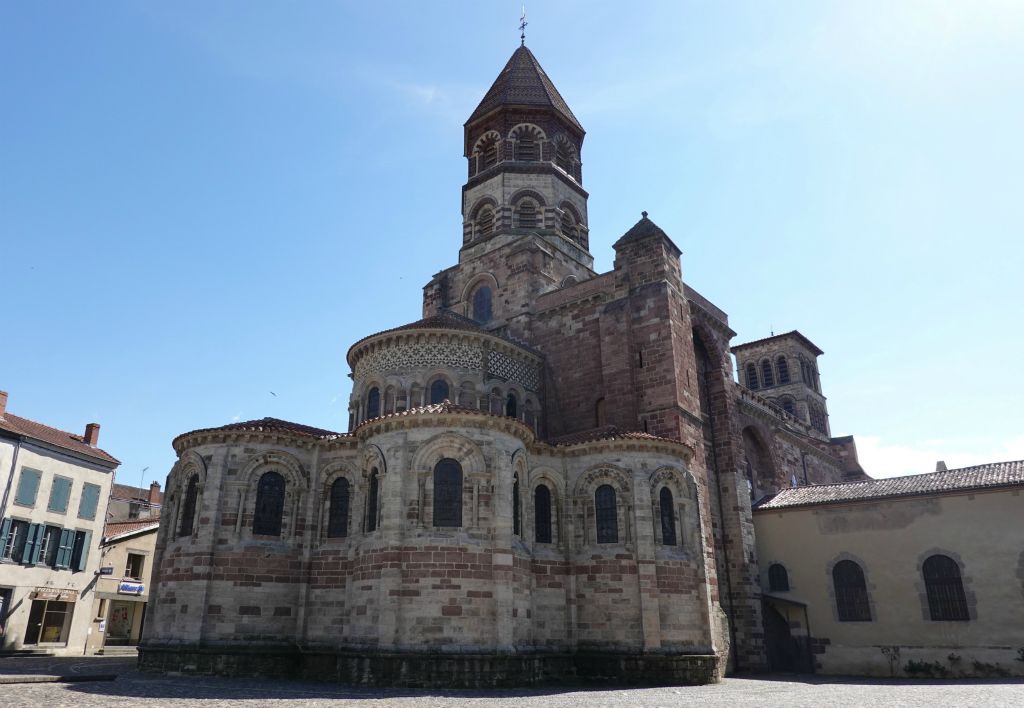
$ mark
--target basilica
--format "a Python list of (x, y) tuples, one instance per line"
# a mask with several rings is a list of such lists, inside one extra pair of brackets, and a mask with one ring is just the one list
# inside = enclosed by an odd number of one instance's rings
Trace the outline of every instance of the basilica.
[(679, 246), (646, 213), (614, 243), (614, 268), (602, 274), (594, 271), (582, 157), (585, 130), (530, 49), (518, 46), (464, 126), (466, 173), (457, 261), (424, 285), (421, 319), (361, 338), (347, 352), (353, 382), (347, 431), (330, 431), (270, 418), (187, 432), (172, 441), (179, 460), (170, 473), (157, 547), (157, 569), (140, 662), (147, 669), (322, 678), (366, 685), (491, 686), (577, 681), (632, 683), (708, 683), (731, 671), (763, 670), (773, 662), (766, 626), (767, 569), (759, 564), (754, 509), (783, 490), (871, 483), (858, 463), (853, 437), (832, 437), (817, 362), (823, 351), (798, 330), (739, 344), (724, 312), (685, 283)]

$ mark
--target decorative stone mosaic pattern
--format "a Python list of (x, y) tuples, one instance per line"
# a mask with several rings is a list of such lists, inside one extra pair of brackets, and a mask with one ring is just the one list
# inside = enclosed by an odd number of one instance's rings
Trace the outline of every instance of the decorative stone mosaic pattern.
[(488, 360), (488, 372), (491, 377), (501, 378), (522, 385), (526, 390), (535, 391), (539, 389), (539, 372), (538, 367), (516, 360), (501, 352), (490, 350)]
[(483, 360), (483, 352), (481, 346), (465, 343), (431, 342), (415, 342), (369, 352), (360, 359), (355, 368), (355, 378), (360, 381), (373, 374), (383, 374), (401, 371), (441, 367), (445, 368), (481, 370)]

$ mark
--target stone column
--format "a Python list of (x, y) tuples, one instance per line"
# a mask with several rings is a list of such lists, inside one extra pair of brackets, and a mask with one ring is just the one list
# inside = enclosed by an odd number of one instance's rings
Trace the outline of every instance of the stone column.
[(513, 590), (513, 531), (512, 508), (513, 467), (510, 455), (503, 452), (495, 456), (495, 467), (492, 473), (494, 477), (495, 499), (491, 506), (495, 510), (494, 523), (493, 581), (496, 612), (495, 641), (495, 649), (499, 652), (509, 652), (513, 651), (514, 626), (513, 609), (514, 605)]
[(660, 628), (661, 623), (655, 552), (656, 544), (652, 514), (653, 504), (647, 469), (633, 470), (632, 481), (634, 502), (633, 539), (635, 557), (637, 565), (637, 573), (644, 652), (655, 651), (661, 648)]

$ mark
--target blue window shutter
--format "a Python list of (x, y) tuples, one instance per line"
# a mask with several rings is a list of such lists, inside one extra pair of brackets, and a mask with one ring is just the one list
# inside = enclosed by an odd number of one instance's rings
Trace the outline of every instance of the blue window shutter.
[(94, 519), (96, 515), (100, 491), (100, 486), (89, 483), (85, 483), (83, 486), (78, 514), (78, 518), (89, 519)]
[(73, 543), (75, 532), (71, 529), (61, 529), (60, 541), (56, 558), (56, 568), (68, 568), (70, 564)]
[(14, 502), (17, 504), (30, 507), (35, 505), (41, 474), (39, 471), (23, 467), (22, 469)]
[(22, 556), (22, 564), (29, 566), (35, 565), (38, 561), (39, 552), (41, 544), (42, 535), (45, 530), (45, 525), (41, 524), (31, 524), (28, 529), (26, 538), (26, 542)]
[(12, 522), (12, 519), (8, 518), (4, 518), (0, 524), (0, 552), (6, 547), (7, 540), (10, 530)]
[(89, 548), (91, 540), (91, 532), (87, 531), (83, 532), (77, 532), (85, 535), (81, 547), (81, 551), (77, 559), (76, 570), (81, 571), (85, 570), (89, 553)]
[(66, 513), (68, 506), (72, 483), (71, 479), (60, 477), (54, 477), (48, 504), (48, 510), (62, 513)]

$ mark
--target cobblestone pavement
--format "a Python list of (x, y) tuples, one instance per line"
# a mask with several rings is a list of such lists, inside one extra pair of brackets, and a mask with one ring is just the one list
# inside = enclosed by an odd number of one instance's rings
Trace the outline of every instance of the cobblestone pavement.
[(92, 657), (68, 659), (0, 659), (0, 675), (13, 673), (72, 675), (119, 673), (116, 682), (13, 684), (0, 686), (0, 706), (34, 706), (87, 708), (117, 706), (147, 707), (193, 705), (211, 708), (234, 706), (355, 706), (373, 708), (380, 706), (513, 706), (520, 708), (559, 706), (731, 706), (784, 707), (855, 706), (926, 708), (943, 706), (1018, 707), (1024, 704), (1024, 680), (942, 682), (782, 676), (751, 678), (731, 678), (716, 686), (594, 690), (531, 689), (483, 691), (378, 690), (349, 688), (332, 684), (156, 675), (135, 672), (133, 659)]

